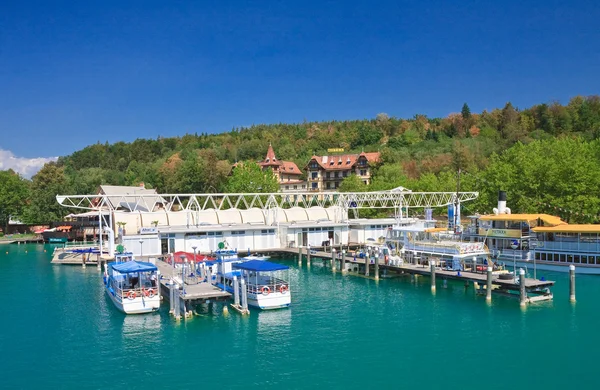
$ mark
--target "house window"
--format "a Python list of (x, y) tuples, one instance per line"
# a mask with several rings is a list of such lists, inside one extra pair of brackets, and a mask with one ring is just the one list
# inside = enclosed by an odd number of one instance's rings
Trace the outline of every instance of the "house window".
[(362, 176), (366, 176), (367, 172), (366, 174), (366, 170), (362, 169), (360, 171), (360, 175)]
[(303, 184), (302, 187), (302, 189), (305, 189), (306, 187), (307, 186)]
[(315, 189), (319, 188), (318, 187), (318, 183), (314, 182), (312, 184), (312, 188)]
[(293, 188), (295, 191), (297, 189), (297, 185), (294, 185)]
[(347, 177), (347, 173), (349, 172), (345, 171), (343, 173), (343, 177)]
[(339, 186), (339, 184), (337, 181), (335, 184), (335, 185), (336, 190)]
[(318, 172), (312, 172), (311, 175), (312, 179), (317, 179), (318, 175)]
[(338, 172), (335, 172), (334, 175), (335, 178), (338, 178)]
[(289, 190), (289, 186), (287, 184), (285, 187), (286, 190)]
[(327, 182), (326, 186), (328, 190), (330, 188), (330, 184), (332, 183), (328, 182)]

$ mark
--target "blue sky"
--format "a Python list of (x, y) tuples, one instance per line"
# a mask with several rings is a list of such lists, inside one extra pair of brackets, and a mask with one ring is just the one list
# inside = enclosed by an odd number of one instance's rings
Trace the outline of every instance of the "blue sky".
[(411, 117), (418, 112), (437, 117), (459, 111), (464, 101), (475, 111), (503, 106), (508, 100), (521, 107), (554, 100), (565, 102), (574, 95), (600, 94), (600, 5), (594, 1), (505, 1), (501, 2), (449, 1), (345, 1), (323, 1), (236, 1), (186, 2), (171, 1), (1, 2), (0, 11), (0, 149), (14, 158), (50, 157), (68, 154), (92, 143), (180, 135), (190, 132), (219, 132), (250, 124), (375, 117), (381, 111), (397, 117)]

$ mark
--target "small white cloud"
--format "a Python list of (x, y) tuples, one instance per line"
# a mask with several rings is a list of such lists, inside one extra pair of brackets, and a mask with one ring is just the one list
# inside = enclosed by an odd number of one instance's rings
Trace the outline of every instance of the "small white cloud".
[(24, 158), (15, 156), (11, 151), (0, 149), (0, 170), (5, 170), (12, 169), (16, 172), (20, 173), (23, 177), (30, 178), (38, 172), (42, 168), (45, 163), (57, 160), (57, 157), (50, 157), (46, 158), (42, 157), (34, 158)]

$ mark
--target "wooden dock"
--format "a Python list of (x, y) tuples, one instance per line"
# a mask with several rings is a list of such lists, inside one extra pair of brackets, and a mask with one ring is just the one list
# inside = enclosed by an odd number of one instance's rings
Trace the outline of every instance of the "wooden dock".
[[(190, 284), (186, 282), (184, 285), (184, 289), (180, 291), (180, 296), (183, 300), (192, 302), (193, 304), (200, 303), (210, 300), (221, 300), (230, 298), (231, 294), (207, 282), (201, 282)], [(166, 291), (167, 293), (162, 295), (168, 297), (169, 295), (170, 284), (169, 283), (172, 278), (179, 286), (183, 285), (181, 276), (181, 272), (176, 270), (172, 265), (160, 260), (156, 260), (156, 265), (161, 274), (161, 291)]]
[[(436, 266), (432, 269), (431, 264), (386, 264), (381, 259), (377, 265), (373, 259), (363, 258), (345, 255), (343, 261), (338, 249), (335, 254), (335, 261), (343, 272), (347, 272), (379, 280), (381, 270), (385, 271), (388, 278), (390, 273), (397, 275), (403, 274), (427, 276), (432, 279), (432, 290), (435, 290), (436, 277), (446, 280), (455, 280), (473, 284), (478, 287), (478, 291), (482, 294), (486, 293), (488, 279), (487, 270), (482, 272), (460, 271), (455, 271)], [(504, 295), (519, 297), (524, 302), (530, 303), (538, 301), (551, 300), (553, 296), (549, 289), (555, 285), (554, 281), (523, 278), (523, 290), (519, 278), (501, 279), (499, 272), (493, 272), (491, 276), (491, 284), (494, 293)], [(332, 253), (321, 250), (310, 250), (310, 259), (327, 261), (332, 259)], [(309, 258), (306, 248), (285, 248), (279, 251), (289, 255), (301, 255), (300, 259)], [(432, 258), (430, 259), (439, 263), (439, 258)]]

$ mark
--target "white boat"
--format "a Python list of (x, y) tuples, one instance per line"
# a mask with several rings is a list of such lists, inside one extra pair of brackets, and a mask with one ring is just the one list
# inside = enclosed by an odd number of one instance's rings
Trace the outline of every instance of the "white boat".
[(231, 293), (234, 293), (234, 281), (239, 283), (242, 277), (246, 283), (248, 305), (264, 310), (284, 308), (290, 306), (291, 302), (291, 295), (289, 283), (289, 277), (284, 279), (281, 274), (284, 270), (289, 272), (289, 267), (283, 265), (261, 260), (251, 260), (239, 262), (223, 262), (219, 263), (220, 269), (216, 276), (216, 285), (221, 288)]
[(117, 309), (126, 314), (140, 314), (153, 312), (158, 310), (160, 305), (159, 271), (154, 264), (133, 260), (121, 262), (109, 263), (105, 271), (104, 278), (105, 290)]
[(259, 260), (263, 261), (271, 259), (270, 258), (270, 256), (261, 256), (257, 254), (253, 254), (255, 255), (249, 255), (244, 257), (243, 259), (244, 261), (255, 260)]

